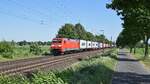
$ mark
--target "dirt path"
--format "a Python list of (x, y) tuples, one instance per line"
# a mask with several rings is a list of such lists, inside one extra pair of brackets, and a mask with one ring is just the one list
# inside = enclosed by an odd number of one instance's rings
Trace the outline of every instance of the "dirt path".
[(127, 52), (123, 49), (121, 49), (118, 54), (118, 56), (117, 60), (119, 61), (117, 65), (115, 73), (112, 80), (112, 84), (150, 84), (150, 72), (149, 72), (145, 70), (143, 65), (137, 60), (136, 60), (132, 57), (129, 55), (128, 56), (128, 52)]

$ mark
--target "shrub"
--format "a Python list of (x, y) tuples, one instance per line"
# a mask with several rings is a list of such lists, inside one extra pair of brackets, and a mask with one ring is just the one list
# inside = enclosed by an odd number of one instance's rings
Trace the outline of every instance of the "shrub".
[(38, 44), (31, 44), (30, 47), (30, 52), (36, 55), (38, 55), (42, 53), (41, 47), (38, 46)]
[(31, 79), (27, 78), (27, 77), (22, 75), (12, 76), (8, 77), (10, 76), (0, 76), (0, 84), (66, 84), (61, 78), (57, 77), (54, 73), (50, 72), (46, 73), (42, 72), (38, 72), (38, 73), (32, 75), (34, 76), (31, 76)]
[(46, 73), (48, 72), (43, 73), (45, 72), (38, 72), (36, 75), (35, 73), (32, 80), (32, 84), (67, 84), (65, 83), (64, 82), (61, 78), (57, 77), (54, 73), (50, 72)]
[(10, 43), (5, 41), (1, 41), (3, 42), (0, 42), (0, 55), (1, 55), (6, 58), (13, 58), (13, 52), (14, 46), (10, 44), (12, 43)]
[(7, 76), (0, 76), (0, 84), (30, 84), (28, 79), (24, 76), (20, 75), (11, 77)]

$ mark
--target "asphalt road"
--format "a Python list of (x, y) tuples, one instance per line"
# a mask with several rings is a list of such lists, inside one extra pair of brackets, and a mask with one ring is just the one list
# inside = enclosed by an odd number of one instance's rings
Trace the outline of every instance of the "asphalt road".
[(145, 67), (139, 62), (140, 61), (133, 58), (133, 57), (128, 54), (129, 53), (124, 50), (124, 49), (120, 49), (122, 50), (119, 50), (118, 54), (118, 58), (115, 58), (119, 61), (117, 65), (116, 70), (113, 76), (112, 83), (113, 84), (150, 84), (150, 72), (143, 68)]

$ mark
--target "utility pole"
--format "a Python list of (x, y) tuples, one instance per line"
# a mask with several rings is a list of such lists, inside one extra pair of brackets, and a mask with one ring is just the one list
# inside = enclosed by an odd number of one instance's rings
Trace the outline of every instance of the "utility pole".
[(111, 40), (110, 47), (112, 47), (113, 41), (112, 42), (112, 37), (111, 35)]
[[(104, 54), (104, 41), (103, 39), (102, 46), (103, 52)], [(104, 36), (104, 30), (99, 30), (101, 31), (103, 36)]]

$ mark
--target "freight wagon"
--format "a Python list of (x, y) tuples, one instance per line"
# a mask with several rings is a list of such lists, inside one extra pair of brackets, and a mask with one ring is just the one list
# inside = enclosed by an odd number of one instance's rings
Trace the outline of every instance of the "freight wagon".
[(89, 41), (76, 39), (64, 38), (54, 38), (52, 41), (50, 48), (51, 46), (51, 52), (55, 55), (64, 54), (66, 52), (81, 51), (89, 50), (93, 50), (97, 49), (106, 48), (110, 47), (109, 44), (99, 42)]

